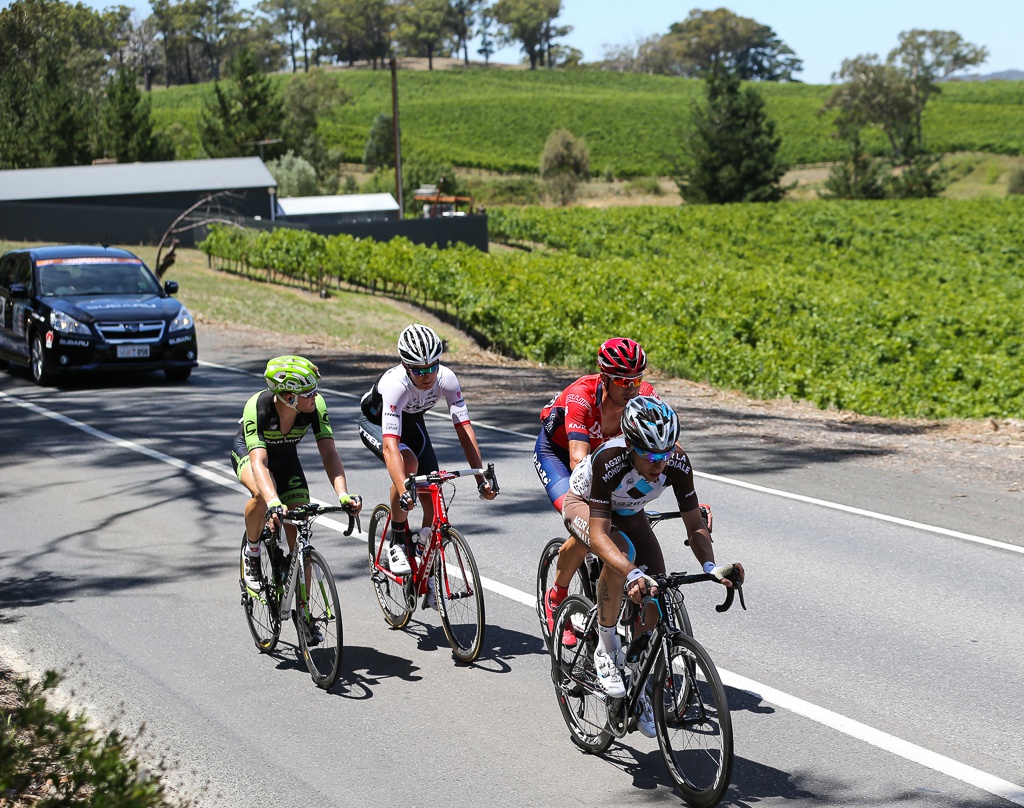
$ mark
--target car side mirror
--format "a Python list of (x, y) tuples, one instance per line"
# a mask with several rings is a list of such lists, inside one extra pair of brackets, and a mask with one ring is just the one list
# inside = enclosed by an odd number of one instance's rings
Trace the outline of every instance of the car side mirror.
[(24, 299), (28, 298), (28, 291), (26, 287), (23, 283), (12, 283), (9, 289), (9, 294), (12, 299)]
[(176, 294), (179, 289), (179, 284), (174, 281), (165, 281), (164, 285), (164, 289), (167, 294), (172, 295)]

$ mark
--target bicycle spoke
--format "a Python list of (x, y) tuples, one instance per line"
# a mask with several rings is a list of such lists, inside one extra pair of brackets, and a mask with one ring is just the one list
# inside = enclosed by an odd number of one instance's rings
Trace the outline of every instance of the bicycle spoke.
[[(567, 597), (557, 613), (553, 638), (552, 677), (560, 708), (573, 741), (584, 751), (597, 754), (605, 752), (613, 738), (606, 725), (607, 712), (604, 696), (597, 681), (593, 663), (593, 654), (596, 643), (596, 617), (589, 601), (579, 595)], [(569, 637), (573, 638), (572, 645), (565, 645)]]
[(307, 551), (306, 575), (309, 579), (308, 587), (304, 582), (301, 588), (305, 606), (300, 603), (296, 611), (296, 625), (301, 650), (311, 677), (318, 686), (328, 690), (337, 679), (340, 672), (343, 645), (341, 611), (334, 578), (323, 556), (310, 547)]
[(239, 556), (240, 570), (240, 587), (242, 591), (242, 605), (249, 630), (256, 645), (261, 653), (270, 653), (275, 650), (281, 631), (278, 607), (277, 587), (275, 585), (269, 549), (265, 544), (261, 550), (261, 577), (263, 584), (259, 592), (254, 592), (246, 587), (243, 580), (244, 564), (243, 554), (247, 543), (244, 533)]
[[(543, 637), (550, 650), (550, 632), (546, 616), (544, 601), (545, 594), (554, 584), (557, 571), (556, 567), (559, 549), (564, 542), (564, 538), (554, 538), (547, 544), (542, 552), (537, 573), (537, 611)], [(583, 579), (586, 566), (582, 566), (573, 576), (568, 588), (569, 594), (585, 594)]]
[(482, 586), (474, 558), (468, 544), (459, 532), (450, 527), (442, 538), (440, 551), (434, 566), (434, 583), (442, 624), (456, 658), (463, 662), (472, 662), (478, 655), (482, 646), (485, 624), (485, 618)]
[(728, 788), (733, 760), (733, 748), (731, 718), (725, 692), (713, 663), (703, 648), (691, 638), (677, 634), (671, 641), (668, 665), (663, 658), (654, 670), (654, 710), (659, 742), (664, 760), (678, 788), (687, 802), (699, 808), (709, 808), (720, 801)]
[(396, 628), (402, 628), (408, 623), (411, 613), (406, 590), (411, 587), (405, 584), (400, 584), (387, 575), (387, 533), (390, 522), (390, 509), (385, 505), (381, 504), (376, 506), (371, 516), (368, 531), (368, 555), (371, 581), (381, 609), (388, 624)]

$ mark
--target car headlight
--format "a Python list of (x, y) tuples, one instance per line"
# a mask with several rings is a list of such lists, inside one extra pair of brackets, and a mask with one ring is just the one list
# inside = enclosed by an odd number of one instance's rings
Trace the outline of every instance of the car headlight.
[(64, 312), (57, 310), (50, 311), (50, 322), (51, 328), (55, 331), (66, 334), (76, 334), (90, 336), (92, 333), (87, 326), (77, 320)]
[(173, 332), (191, 328), (195, 325), (192, 315), (186, 307), (182, 305), (178, 313), (169, 326), (169, 332)]

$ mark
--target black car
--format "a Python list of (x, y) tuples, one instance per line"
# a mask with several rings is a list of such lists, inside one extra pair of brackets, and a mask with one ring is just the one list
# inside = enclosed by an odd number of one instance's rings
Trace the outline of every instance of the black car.
[(140, 258), (125, 250), (93, 246), (49, 246), (13, 250), (0, 256), (0, 364), (27, 365), (37, 384), (51, 383), (58, 374), (92, 371), (135, 371), (162, 370), (170, 380), (185, 381), (197, 363), (197, 341), (194, 320), (187, 308), (172, 297), (179, 285), (169, 280), (162, 285)]

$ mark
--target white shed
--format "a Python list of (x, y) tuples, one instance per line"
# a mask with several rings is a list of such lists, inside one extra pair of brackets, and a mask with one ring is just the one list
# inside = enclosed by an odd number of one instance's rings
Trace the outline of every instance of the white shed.
[(391, 193), (374, 193), (372, 194), (351, 194), (324, 196), (286, 197), (277, 199), (277, 217), (286, 221), (297, 222), (313, 225), (332, 225), (371, 222), (390, 222), (399, 220), (399, 205)]

